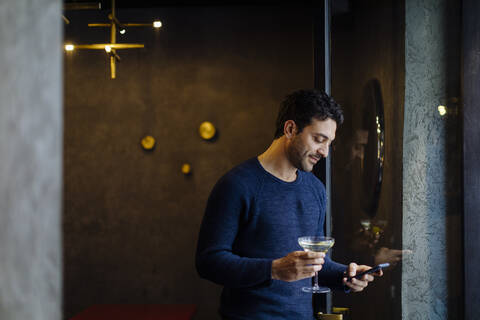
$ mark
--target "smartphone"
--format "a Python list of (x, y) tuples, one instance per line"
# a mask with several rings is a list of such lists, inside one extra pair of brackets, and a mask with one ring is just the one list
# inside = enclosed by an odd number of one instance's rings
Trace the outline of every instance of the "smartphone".
[(385, 268), (389, 267), (391, 265), (388, 263), (385, 263), (377, 265), (370, 269), (358, 274), (353, 277), (347, 277), (347, 281), (351, 281), (352, 278), (360, 279), (363, 275), (373, 273)]

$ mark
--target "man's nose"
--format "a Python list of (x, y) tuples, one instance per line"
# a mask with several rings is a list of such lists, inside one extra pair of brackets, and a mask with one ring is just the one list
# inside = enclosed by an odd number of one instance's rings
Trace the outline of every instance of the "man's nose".
[(329, 153), (329, 145), (327, 144), (322, 144), (318, 150), (317, 149), (317, 153), (321, 155), (322, 157), (327, 158)]

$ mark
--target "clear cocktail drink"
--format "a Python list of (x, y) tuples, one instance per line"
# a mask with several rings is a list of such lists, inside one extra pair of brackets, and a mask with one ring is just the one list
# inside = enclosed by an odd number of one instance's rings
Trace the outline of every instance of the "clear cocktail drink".
[[(335, 240), (331, 237), (317, 236), (306, 236), (298, 238), (298, 243), (305, 251), (322, 252), (326, 253), (334, 244)], [(318, 284), (318, 272), (315, 272), (314, 283), (314, 287), (304, 287), (301, 289), (305, 292), (314, 293), (326, 293), (332, 291), (327, 287), (320, 287)]]

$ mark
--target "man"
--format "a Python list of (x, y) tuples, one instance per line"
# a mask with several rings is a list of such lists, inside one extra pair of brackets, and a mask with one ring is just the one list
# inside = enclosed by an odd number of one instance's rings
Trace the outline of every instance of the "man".
[(330, 287), (358, 292), (363, 290), (374, 279), (371, 274), (347, 282), (346, 274), (353, 276), (371, 267), (352, 264), (348, 266), (334, 262), (322, 253), (302, 251), (297, 241), (300, 236), (323, 235), (326, 204), (325, 186), (311, 172), (313, 166), (323, 157), (327, 157), (330, 145), (334, 139), (337, 126), (343, 122), (343, 114), (338, 104), (323, 92), (316, 90), (300, 90), (289, 95), (281, 105), (277, 121), (274, 141), (264, 153), (241, 164), (231, 170), (218, 181), (209, 198), (199, 237), (196, 259), (196, 265), (200, 276), (224, 286), (221, 299), (220, 313), (224, 319), (313, 319), (312, 296), (302, 291), (302, 287), (310, 285), (315, 272), (319, 271), (319, 283)]

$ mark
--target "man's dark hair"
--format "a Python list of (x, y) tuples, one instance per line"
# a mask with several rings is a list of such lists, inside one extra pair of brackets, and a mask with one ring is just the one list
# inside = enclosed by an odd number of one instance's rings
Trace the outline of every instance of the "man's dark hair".
[(320, 120), (325, 120), (329, 118), (335, 121), (338, 126), (343, 123), (344, 118), (342, 109), (334, 100), (323, 91), (315, 89), (310, 89), (306, 90), (299, 90), (287, 95), (285, 99), (281, 104), (276, 123), (276, 130), (274, 139), (281, 137), (284, 133), (284, 125), (287, 120), (293, 120), (297, 126), (299, 134), (303, 129), (304, 127), (309, 125), (313, 118)]

